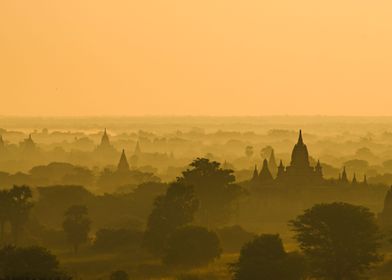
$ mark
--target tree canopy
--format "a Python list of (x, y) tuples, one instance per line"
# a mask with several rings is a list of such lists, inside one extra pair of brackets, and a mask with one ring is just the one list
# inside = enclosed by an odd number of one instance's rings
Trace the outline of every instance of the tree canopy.
[(88, 240), (88, 234), (90, 230), (90, 226), (91, 222), (87, 215), (88, 215), (88, 211), (86, 206), (80, 205), (74, 205), (67, 209), (65, 214), (65, 218), (63, 224), (63, 228), (67, 236), (68, 241), (73, 245), (75, 253), (77, 252), (80, 245), (84, 243)]
[(228, 169), (224, 169), (220, 167), (220, 163), (204, 158), (198, 158), (190, 164), (190, 168), (183, 172), (181, 177), (178, 178), (178, 181), (194, 187), (196, 196), (200, 202), (200, 208), (198, 212), (198, 217), (202, 223), (209, 225), (217, 225), (226, 223), (229, 219), (233, 211), (237, 199), (242, 193), (242, 189), (239, 185), (235, 184), (235, 177), (232, 170)]
[(8, 246), (0, 249), (0, 278), (3, 279), (70, 279), (66, 275), (59, 270), (59, 263), (56, 257), (50, 253), (47, 249), (39, 247), (33, 247), (19, 248), (11, 246)]
[(14, 244), (18, 243), (19, 238), (22, 232), (24, 227), (28, 220), (30, 211), (33, 205), (32, 200), (32, 194), (31, 189), (27, 186), (23, 185), (21, 186), (13, 186), (13, 188), (0, 191), (0, 242), (4, 241), (4, 229), (7, 222), (11, 225), (11, 230), (13, 238)]
[(304, 279), (305, 271), (305, 263), (303, 258), (297, 253), (287, 253), (284, 248), (282, 241), (279, 235), (271, 234), (265, 234), (258, 236), (242, 247), (238, 261), (230, 265), (234, 280), (297, 280)]
[(144, 246), (153, 253), (158, 254), (162, 253), (169, 235), (174, 232), (177, 228), (187, 224), (193, 221), (195, 211), (198, 209), (198, 200), (195, 198), (193, 188), (184, 184), (177, 182), (171, 184), (167, 190), (165, 195), (159, 196), (155, 200), (153, 209), (148, 219), (146, 231), (144, 237)]
[(309, 260), (311, 272), (314, 277), (325, 279), (334, 279), (338, 280), (349, 279), (359, 279), (369, 268), (373, 264), (378, 262), (381, 258), (377, 251), (379, 245), (380, 235), (374, 216), (367, 208), (344, 203), (332, 203), (330, 204), (318, 204), (307, 210), (290, 223), (300, 247)]

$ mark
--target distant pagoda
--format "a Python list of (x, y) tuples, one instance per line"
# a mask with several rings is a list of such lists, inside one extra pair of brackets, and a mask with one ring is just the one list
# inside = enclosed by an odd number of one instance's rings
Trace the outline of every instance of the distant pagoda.
[(36, 151), (37, 150), (37, 146), (35, 142), (33, 141), (32, 136), (33, 135), (29, 134), (28, 138), (24, 139), (20, 144), (20, 146), (23, 150), (23, 152), (27, 153), (31, 153)]
[(106, 151), (114, 149), (114, 148), (110, 142), (108, 132), (107, 134), (107, 129), (105, 128), (102, 136), (100, 144), (97, 146), (97, 150), (104, 151)]
[(117, 166), (117, 172), (122, 173), (127, 172), (131, 169), (130, 168), (125, 152), (124, 148), (122, 151), (122, 153), (119, 162)]
[(291, 161), (290, 166), (286, 167), (284, 173), (282, 169), (283, 165), (281, 163), (280, 169), (278, 173), (277, 180), (278, 180), (285, 185), (293, 185), (304, 186), (321, 183), (323, 179), (322, 168), (320, 162), (318, 161), (315, 167), (310, 166), (309, 155), (307, 147), (303, 140), (302, 132), (300, 129), (298, 140), (293, 149), (291, 157)]
[(103, 135), (101, 139), (100, 147), (107, 147), (111, 146), (109, 138), (107, 132), (106, 128), (105, 127)]
[(117, 157), (118, 153), (118, 152), (111, 143), (109, 137), (108, 132), (107, 134), (107, 129), (105, 128), (102, 136), (100, 144), (97, 146), (95, 151), (100, 155), (98, 156), (108, 157), (112, 158), (115, 154)]
[[(302, 132), (300, 129), (298, 140), (293, 149), (291, 156), (291, 161), (289, 166), (285, 167), (282, 161), (280, 161), (279, 166), (276, 167), (275, 156), (272, 150), (269, 163), (265, 158), (262, 169), (258, 175), (258, 180), (254, 179), (256, 175), (254, 173), (252, 181), (258, 181), (260, 185), (274, 185), (276, 184), (288, 186), (307, 186), (322, 183), (323, 179), (322, 167), (319, 160), (314, 168), (310, 165), (308, 149), (303, 140)], [(270, 168), (273, 168), (276, 175), (275, 180), (273, 177)]]

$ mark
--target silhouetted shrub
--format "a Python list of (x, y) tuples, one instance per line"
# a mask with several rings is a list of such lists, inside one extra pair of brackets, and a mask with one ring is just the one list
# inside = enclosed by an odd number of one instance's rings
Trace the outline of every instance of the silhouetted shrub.
[(239, 259), (236, 263), (229, 265), (235, 280), (254, 280), (258, 279), (279, 280), (302, 280), (305, 273), (305, 261), (299, 254), (293, 253), (287, 253), (284, 249), (281, 238), (278, 235), (266, 234), (257, 237), (253, 240), (244, 245), (241, 251)]
[(7, 246), (0, 250), (0, 279), (70, 279), (66, 275), (59, 270), (59, 263), (56, 257), (44, 248), (38, 247), (16, 248), (18, 247)]
[(168, 240), (167, 246), (163, 260), (166, 265), (180, 267), (197, 267), (205, 265), (220, 257), (221, 251), (219, 240), (216, 233), (209, 231), (205, 228), (197, 226), (186, 226), (176, 230), (170, 237)]

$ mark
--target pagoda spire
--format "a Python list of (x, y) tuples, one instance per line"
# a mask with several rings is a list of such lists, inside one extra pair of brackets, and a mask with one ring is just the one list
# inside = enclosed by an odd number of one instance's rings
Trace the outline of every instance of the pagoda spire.
[(285, 168), (283, 164), (282, 160), (280, 160), (280, 165), (279, 163), (277, 174), (277, 178), (281, 178), (279, 177), (283, 176), (284, 172), (285, 172)]
[(298, 144), (299, 144), (303, 145), (304, 141), (303, 143), (302, 130), (300, 129), (299, 133)]
[(356, 175), (354, 172), (352, 183), (352, 185), (356, 185), (357, 183)]
[(276, 162), (274, 151), (274, 149), (272, 149), (271, 152), (270, 157), (268, 162), (268, 166), (270, 171), (273, 176), (276, 176), (278, 170), (277, 170), (278, 168)]
[(320, 161), (318, 160), (316, 165), (315, 167), (315, 171), (318, 176), (321, 177), (323, 176), (322, 171), (322, 167)]
[(126, 157), (125, 151), (123, 148), (122, 152), (119, 163), (118, 162), (117, 171), (120, 172), (124, 172), (129, 171), (129, 168), (130, 170), (129, 164)]
[(29, 134), (28, 138), (23, 141), (23, 144), (26, 149), (34, 149), (36, 145), (32, 138), (32, 136), (33, 135)]
[(349, 182), (348, 181), (348, 179), (346, 171), (346, 167), (344, 165), (342, 174), (341, 179), (341, 181), (345, 183)]
[(297, 144), (295, 144), (291, 157), (291, 166), (301, 170), (308, 170), (310, 166), (308, 150), (307, 151), (307, 146), (304, 144), (302, 134), (302, 130), (299, 131), (299, 136)]
[(110, 146), (110, 141), (107, 133), (107, 129), (105, 127), (103, 135), (101, 139), (101, 147)]
[(268, 167), (268, 163), (267, 159), (264, 159), (262, 168), (259, 174), (259, 179), (263, 182), (269, 181), (274, 179), (273, 178), (272, 175)]
[(257, 166), (256, 164), (254, 170), (252, 180), (253, 181), (257, 180), (257, 179), (259, 175), (257, 167)]

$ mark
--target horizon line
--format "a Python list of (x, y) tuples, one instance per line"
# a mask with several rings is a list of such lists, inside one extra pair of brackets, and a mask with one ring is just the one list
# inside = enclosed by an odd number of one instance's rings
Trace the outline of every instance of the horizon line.
[(183, 114), (175, 114), (171, 115), (167, 114), (156, 114), (122, 115), (111, 114), (103, 115), (53, 115), (47, 114), (49, 115), (0, 115), (0, 118), (253, 118), (276, 117), (310, 117), (343, 118), (391, 118), (392, 114), (390, 115), (359, 115), (353, 114), (353, 115), (313, 114), (279, 114), (257, 115), (214, 115), (202, 114), (204, 115), (191, 114), (187, 115)]

